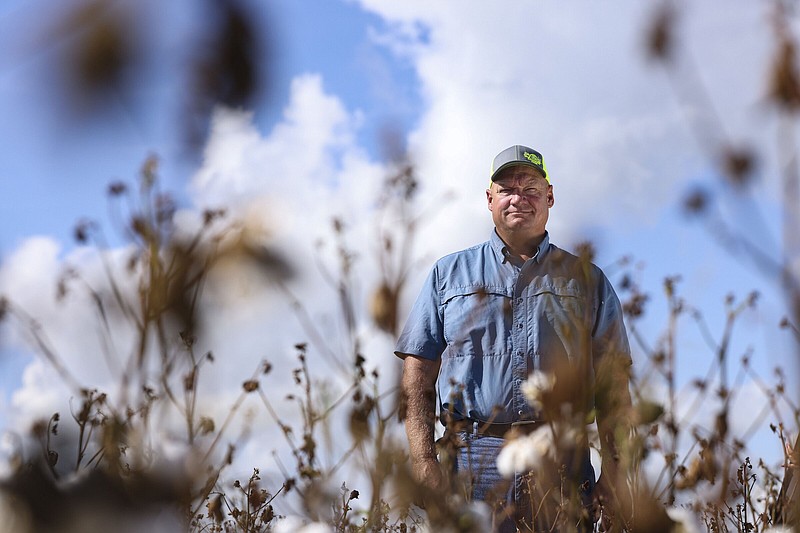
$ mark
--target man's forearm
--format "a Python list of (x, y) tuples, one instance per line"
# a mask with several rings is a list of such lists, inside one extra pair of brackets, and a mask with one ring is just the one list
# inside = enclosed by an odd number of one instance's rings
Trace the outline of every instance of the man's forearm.
[(404, 363), (401, 387), (406, 408), (405, 415), (405, 427), (409, 445), (409, 453), (413, 461), (436, 460), (436, 449), (434, 439), (435, 413), (436, 402), (435, 385), (439, 365), (439, 361), (431, 361), (411, 356), (407, 356)]

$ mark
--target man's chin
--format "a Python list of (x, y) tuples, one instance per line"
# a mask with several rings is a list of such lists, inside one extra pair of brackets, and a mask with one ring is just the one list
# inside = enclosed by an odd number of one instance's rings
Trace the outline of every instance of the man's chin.
[(518, 217), (511, 217), (506, 220), (507, 226), (511, 229), (521, 229), (528, 228), (533, 226), (533, 220), (529, 217), (520, 216)]

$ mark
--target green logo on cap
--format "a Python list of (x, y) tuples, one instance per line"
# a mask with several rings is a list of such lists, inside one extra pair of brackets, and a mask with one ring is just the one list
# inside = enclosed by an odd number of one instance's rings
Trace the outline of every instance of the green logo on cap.
[(535, 154), (527, 152), (524, 152), (523, 157), (529, 160), (533, 164), (541, 167), (542, 163), (541, 158)]

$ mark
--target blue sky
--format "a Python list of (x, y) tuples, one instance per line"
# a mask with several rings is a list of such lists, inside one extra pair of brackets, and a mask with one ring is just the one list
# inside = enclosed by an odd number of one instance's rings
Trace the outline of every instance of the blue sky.
[[(255, 218), (272, 245), (291, 251), (300, 264), (300, 293), (314, 299), (321, 291), (310, 260), (314, 241), (325, 236), (331, 216), (343, 215), (365, 271), (360, 289), (366, 299), (377, 278), (371, 262), (375, 200), (385, 168), (378, 138), (387, 124), (399, 129), (421, 175), (420, 210), (429, 213), (414, 249), (421, 265), (410, 282), (405, 308), (434, 258), (485, 239), (491, 227), (483, 196), (490, 159), (507, 144), (524, 143), (542, 149), (553, 177), (556, 199), (549, 228), (554, 242), (568, 249), (586, 238), (596, 242), (600, 267), (611, 266), (623, 255), (642, 265), (638, 278), (653, 302), (641, 328), (653, 346), (659, 344), (666, 321), (661, 288), (664, 277), (682, 274), (681, 291), (706, 314), (712, 331), (719, 335), (725, 320), (723, 300), (732, 291), (740, 300), (754, 289), (764, 294), (756, 310), (747, 312), (736, 335), (737, 357), (751, 345), (759, 372), (768, 377), (775, 364), (789, 364), (794, 345), (777, 325), (783, 313), (777, 287), (723, 251), (700, 224), (686, 219), (680, 201), (698, 183), (727, 197), (726, 216), (760, 243), (767, 239), (752, 223), (753, 205), (728, 191), (693, 136), (690, 120), (703, 114), (696, 101), (682, 101), (666, 72), (646, 59), (642, 46), (652, 10), (633, 2), (623, 2), (611, 21), (606, 11), (592, 4), (482, 5), (466, 11), (459, 2), (442, 3), (314, 0), (247, 3), (270, 37), (269, 85), (253, 110), (219, 110), (200, 158), (188, 157), (181, 145), (177, 111), (184, 95), (180, 66), (191, 49), (192, 30), (207, 22), (195, 2), (138, 2), (152, 60), (123, 104), (113, 103), (104, 118), (82, 118), (65, 112), (58, 67), (64, 44), (38, 39), (63, 7), (62, 2), (13, 0), (0, 7), (0, 193), (0, 291), (52, 321), (53, 337), (62, 344), (66, 359), (80, 366), (87, 364), (76, 330), (82, 326), (57, 309), (50, 290), (62, 265), (78, 263), (92, 271), (91, 250), (78, 249), (71, 238), (75, 221), (85, 217), (108, 223), (105, 186), (113, 180), (132, 180), (148, 153), (160, 156), (164, 186), (176, 194), (189, 219), (203, 206), (225, 205), (246, 221)], [(739, 3), (686, 7), (679, 26), (680, 53), (694, 64), (733, 140), (756, 147), (764, 155), (757, 178), (756, 205), (767, 213), (767, 227), (776, 231), (779, 193), (772, 143), (778, 123), (764, 102), (767, 57), (773, 48), (766, 7)], [(302, 337), (301, 329), (278, 322), (286, 312), (270, 302), (230, 301), (221, 289), (208, 297), (225, 312), (224, 327), (209, 333), (208, 345), (225, 340), (231, 357), (241, 357), (243, 367), (264, 329), (280, 330), (268, 344), (279, 351)], [(25, 403), (53, 383), (15, 335), (7, 334), (2, 348), (4, 420), (21, 423), (53, 406), (46, 401)], [(704, 373), (713, 355), (686, 318), (681, 323), (680, 379)], [(392, 365), (390, 340), (373, 336), (373, 364)], [(86, 381), (109, 379), (87, 370)], [(74, 301), (74, 317), (87, 316)], [(235, 342), (223, 336), (238, 327)]]
[[(40, 39), (56, 21), (40, 14), (50, 8), (78, 5), (42, 0), (35, 2), (10, 1), (3, 4), (3, 47), (0, 76), (0, 109), (7, 118), (0, 126), (4, 146), (0, 152), (0, 171), (4, 197), (15, 199), (5, 204), (0, 216), (0, 252), (9, 253), (25, 235), (52, 234), (69, 247), (73, 224), (81, 217), (105, 218), (105, 185), (114, 180), (132, 178), (148, 153), (158, 154), (164, 163), (163, 178), (174, 193), (181, 194), (195, 164), (182, 150), (178, 116), (183, 79), (174, 72), (191, 50), (190, 32), (202, 25), (196, 18), (205, 11), (194, 2), (174, 2), (168, 7), (152, 2), (142, 2), (141, 17), (148, 21), (148, 52), (163, 60), (151, 59), (133, 93), (124, 95), (125, 103), (113, 102), (104, 118), (71, 117), (65, 108), (62, 91), (53, 90), (64, 41)], [(267, 10), (252, 1), (249, 7), (267, 34), (264, 49), (269, 51), (265, 94), (259, 95), (255, 120), (265, 132), (278, 120), (289, 95), (289, 80), (300, 73), (317, 72), (324, 76), (326, 89), (340, 98), (348, 107), (360, 109), (371, 118), (359, 132), (359, 140), (377, 156), (376, 140), (384, 123), (411, 127), (419, 101), (410, 64), (392, 57), (388, 50), (370, 41), (369, 30), (385, 25), (377, 16), (364, 12), (354, 3), (317, 1), (277, 2)], [(285, 26), (286, 20), (303, 21)]]

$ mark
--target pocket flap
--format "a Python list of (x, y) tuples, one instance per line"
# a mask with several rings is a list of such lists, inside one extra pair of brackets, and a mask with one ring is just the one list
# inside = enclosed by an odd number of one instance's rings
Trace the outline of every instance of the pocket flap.
[(513, 289), (505, 287), (499, 286), (470, 285), (472, 286), (451, 287), (443, 291), (441, 300), (443, 304), (445, 304), (454, 298), (459, 296), (476, 295), (484, 294), (485, 295), (493, 295), (504, 296), (510, 298), (513, 293)]

